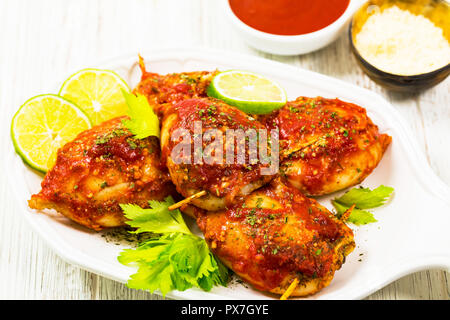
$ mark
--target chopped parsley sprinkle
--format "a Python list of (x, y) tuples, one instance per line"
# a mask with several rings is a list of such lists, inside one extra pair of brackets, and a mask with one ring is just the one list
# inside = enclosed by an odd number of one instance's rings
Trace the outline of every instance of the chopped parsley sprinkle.
[(256, 217), (254, 215), (250, 215), (248, 216), (247, 217), (247, 223), (252, 226), (256, 223)]
[(134, 150), (134, 148), (135, 150), (138, 146), (135, 141), (134, 141), (131, 139), (127, 139), (127, 142), (130, 148)]
[(258, 198), (256, 202), (256, 206), (257, 208), (261, 208), (262, 207), (263, 199), (264, 198)]

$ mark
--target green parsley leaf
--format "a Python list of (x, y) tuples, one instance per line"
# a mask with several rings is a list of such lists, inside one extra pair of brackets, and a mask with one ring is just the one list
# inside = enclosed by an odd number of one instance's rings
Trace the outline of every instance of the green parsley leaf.
[(362, 209), (366, 209), (375, 208), (380, 206), (384, 204), (391, 195), (394, 190), (392, 187), (387, 187), (382, 185), (372, 191), (368, 188), (354, 188), (349, 191), (339, 198), (335, 199), (335, 201), (341, 204), (349, 207), (356, 203), (356, 208)]
[(165, 295), (168, 291), (176, 290), (183, 291), (194, 286), (198, 287), (206, 291), (210, 291), (214, 285), (218, 284), (226, 286), (228, 278), (228, 274), (227, 270), (223, 265), (218, 263), (210, 251), (204, 240), (191, 234), (176, 233), (171, 235), (166, 235), (158, 239), (150, 239), (136, 249), (130, 249), (124, 250), (118, 258), (120, 262), (127, 265), (133, 263), (138, 265), (138, 272), (131, 277), (127, 284), (129, 288), (148, 290), (152, 292), (159, 290)]
[(124, 126), (128, 128), (135, 136), (138, 139), (143, 139), (147, 137), (152, 136), (160, 137), (160, 131), (159, 120), (157, 116), (149, 104), (147, 99), (145, 96), (138, 94), (137, 96), (124, 90), (121, 90), (124, 96), (128, 107), (128, 114), (130, 119), (123, 121)]
[(342, 196), (333, 200), (332, 203), (336, 210), (339, 217), (353, 205), (355, 206), (347, 221), (357, 225), (362, 225), (370, 223), (377, 222), (372, 213), (362, 209), (367, 209), (379, 207), (385, 203), (390, 197), (394, 189), (383, 185), (373, 190), (366, 188), (353, 188)]
[(146, 232), (157, 233), (172, 233), (176, 232), (188, 234), (192, 234), (187, 227), (179, 210), (168, 211), (168, 207), (175, 203), (172, 197), (167, 197), (164, 202), (154, 201), (148, 201), (152, 209), (144, 209), (136, 205), (126, 204), (122, 204), (120, 205), (125, 214), (125, 217), (128, 219), (127, 224), (136, 229), (133, 233), (142, 233)]
[(164, 296), (168, 291), (176, 290), (183, 291), (192, 287), (198, 287), (206, 291), (211, 290), (213, 286), (218, 285), (226, 286), (229, 277), (228, 270), (210, 251), (205, 240), (192, 234), (189, 230), (179, 210), (169, 211), (168, 207), (175, 202), (169, 196), (164, 202), (150, 201), (151, 209), (144, 209), (134, 205), (120, 205), (128, 219), (127, 224), (137, 229), (134, 233), (152, 232), (160, 235), (144, 241), (135, 249), (127, 249), (122, 251), (118, 259), (122, 264), (137, 266), (138, 270), (130, 279), (127, 284), (129, 288), (148, 290), (152, 292), (159, 289)]
[[(347, 221), (359, 226), (360, 225), (364, 225), (370, 223), (376, 222), (378, 221), (374, 218), (373, 214), (367, 211), (355, 208), (354, 208)], [(338, 217), (342, 216), (343, 213), (349, 209), (349, 207), (345, 206), (342, 205), (335, 201), (331, 201), (336, 209)]]

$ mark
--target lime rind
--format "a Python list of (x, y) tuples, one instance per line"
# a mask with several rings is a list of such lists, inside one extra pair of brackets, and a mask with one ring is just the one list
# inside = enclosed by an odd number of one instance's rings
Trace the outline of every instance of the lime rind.
[[(230, 105), (234, 106), (245, 112), (252, 114), (265, 114), (280, 108), (286, 104), (287, 100), (287, 96), (285, 90), (276, 82), (258, 74), (246, 71), (236, 70), (229, 70), (216, 75), (207, 89), (207, 95), (224, 101)], [(241, 89), (244, 86), (255, 86), (256, 84), (258, 90), (263, 93), (259, 97), (267, 96), (267, 92), (264, 88), (271, 89), (276, 89), (275, 91), (278, 95), (278, 100), (274, 95), (274, 99), (260, 98), (251, 91), (253, 99), (243, 99), (242, 96), (245, 96), (245, 91)], [(234, 93), (234, 96), (227, 93), (221, 87), (220, 82), (222, 78), (227, 76), (231, 78), (227, 85), (228, 92)], [(240, 79), (232, 79), (233, 75), (245, 75)], [(252, 83), (245, 82), (249, 78), (256, 80)]]
[[(12, 118), (10, 132), (13, 144), (15, 150), (25, 163), (32, 168), (43, 173), (47, 173), (48, 167), (38, 163), (32, 159), (31, 150), (27, 151), (18, 141), (18, 135), (32, 135), (36, 136), (44, 134), (42, 133), (37, 133), (32, 130), (28, 132), (21, 130), (17, 123), (21, 115), (29, 115), (36, 112), (32, 110), (24, 110), (34, 102), (38, 103), (41, 100), (51, 98), (57, 100), (62, 106), (65, 105), (70, 106), (71, 110), (75, 111), (75, 115), (79, 118), (83, 119), (87, 126), (86, 128), (80, 128), (80, 132), (89, 128), (92, 127), (92, 123), (87, 114), (81, 109), (71, 102), (64, 98), (54, 94), (41, 94), (28, 99), (17, 111)], [(68, 127), (68, 125), (72, 123), (70, 121), (64, 125), (60, 132), (66, 129), (74, 132), (73, 127)], [(42, 151), (39, 147), (44, 148), (44, 143), (41, 144), (34, 149)], [(48, 150), (50, 154), (49, 158), (58, 150)], [(40, 117), (47, 119), (48, 114), (45, 114)], [(35, 122), (39, 122), (38, 118)], [(30, 127), (26, 127), (27, 131)]]

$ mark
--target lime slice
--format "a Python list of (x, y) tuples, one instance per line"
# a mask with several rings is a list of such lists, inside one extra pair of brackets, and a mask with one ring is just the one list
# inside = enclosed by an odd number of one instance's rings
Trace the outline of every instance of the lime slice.
[(115, 73), (109, 70), (85, 69), (76, 73), (67, 79), (62, 86), (59, 95), (74, 103), (82, 109), (89, 117), (94, 125), (119, 116), (126, 115), (128, 107), (121, 91), (123, 89), (128, 92), (131, 90), (123, 79)]
[(280, 85), (273, 81), (260, 75), (250, 72), (235, 70), (222, 72), (214, 77), (207, 91), (209, 96), (220, 99), (231, 105), (235, 106), (245, 112), (252, 114), (265, 114), (277, 109), (286, 104), (287, 99), (285, 91)]
[(56, 95), (47, 94), (34, 97), (25, 102), (16, 113), (12, 119), (11, 130), (11, 134), (14, 146), (17, 152), (27, 164), (33, 168), (45, 173), (50, 168), (54, 165), (58, 149), (66, 143), (72, 140), (81, 132), (90, 128), (91, 123), (87, 115), (74, 104)]

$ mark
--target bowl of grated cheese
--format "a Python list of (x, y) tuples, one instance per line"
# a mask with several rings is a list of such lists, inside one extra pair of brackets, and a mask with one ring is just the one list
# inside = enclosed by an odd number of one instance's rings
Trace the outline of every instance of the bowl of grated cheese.
[(363, 5), (355, 14), (349, 27), (349, 36), (352, 50), (359, 64), (372, 80), (383, 86), (396, 91), (411, 92), (416, 92), (433, 86), (444, 80), (450, 73), (450, 5), (448, 1), (442, 0), (372, 0)]

